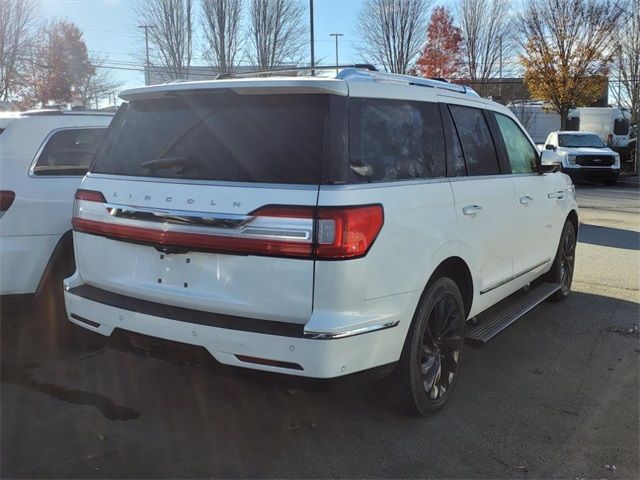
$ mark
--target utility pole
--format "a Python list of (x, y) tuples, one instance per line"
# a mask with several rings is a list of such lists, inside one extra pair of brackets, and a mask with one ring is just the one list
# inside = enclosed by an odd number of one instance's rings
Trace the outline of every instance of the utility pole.
[(138, 28), (143, 28), (145, 32), (145, 42), (146, 56), (145, 79), (145, 85), (149, 85), (150, 81), (149, 64), (149, 53), (148, 34), (148, 30), (149, 28), (153, 28), (153, 25), (139, 25)]
[(502, 43), (503, 37), (499, 35), (499, 76), (500, 80), (499, 89), (500, 100), (502, 101), (502, 94), (503, 74), (503, 41)]
[(622, 107), (621, 106), (621, 90), (622, 58), (622, 47), (620, 44), (618, 47), (618, 70), (617, 74), (618, 78), (617, 98), (618, 108)]
[[(332, 33), (329, 35), (335, 37), (335, 62), (336, 68), (339, 64), (339, 48), (338, 44), (339, 38), (340, 37), (344, 35), (340, 33)], [(336, 76), (339, 72), (337, 67), (336, 69)]]
[(312, 76), (315, 76), (315, 72), (314, 68), (315, 66), (315, 62), (314, 33), (314, 7), (313, 0), (309, 0), (310, 18), (310, 43), (311, 65), (312, 69), (311, 72)]

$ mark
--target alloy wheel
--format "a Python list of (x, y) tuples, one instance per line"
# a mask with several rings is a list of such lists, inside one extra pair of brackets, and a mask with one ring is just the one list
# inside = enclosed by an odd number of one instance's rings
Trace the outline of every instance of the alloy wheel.
[(458, 372), (459, 362), (463, 345), (464, 314), (460, 309), (453, 295), (447, 292), (440, 296), (434, 304), (427, 321), (422, 346), (421, 365), (422, 385), (430, 400), (435, 402), (442, 400), (452, 385)]
[(574, 229), (568, 229), (564, 237), (561, 250), (560, 278), (560, 282), (563, 294), (568, 294), (571, 286), (574, 269), (575, 257), (575, 249), (576, 245)]

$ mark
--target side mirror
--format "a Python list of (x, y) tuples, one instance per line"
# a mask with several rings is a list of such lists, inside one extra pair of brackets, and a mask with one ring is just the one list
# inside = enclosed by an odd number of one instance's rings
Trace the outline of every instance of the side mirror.
[(556, 148), (555, 146), (550, 144), (546, 144), (545, 146), (545, 150), (554, 150), (555, 152)]
[(539, 157), (539, 162), (537, 166), (538, 172), (539, 174), (560, 171), (562, 166), (562, 160), (559, 154), (555, 152), (553, 148), (549, 149), (547, 144)]

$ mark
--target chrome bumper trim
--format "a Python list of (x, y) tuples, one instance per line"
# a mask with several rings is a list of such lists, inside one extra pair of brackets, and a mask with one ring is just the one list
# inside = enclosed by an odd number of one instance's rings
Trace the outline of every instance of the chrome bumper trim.
[(305, 331), (303, 336), (305, 339), (320, 340), (333, 340), (343, 338), (350, 337), (373, 332), (396, 327), (399, 323), (399, 321), (393, 321), (380, 324), (371, 325), (350, 330), (334, 332), (321, 332)]

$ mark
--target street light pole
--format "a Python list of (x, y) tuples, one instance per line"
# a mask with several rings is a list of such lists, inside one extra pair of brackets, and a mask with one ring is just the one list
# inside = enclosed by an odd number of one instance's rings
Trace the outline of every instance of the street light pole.
[(502, 96), (503, 74), (503, 41), (503, 37), (499, 35), (499, 72), (500, 82), (499, 91), (500, 99), (501, 103), (503, 101)]
[[(344, 35), (340, 33), (332, 33), (329, 35), (335, 37), (335, 62), (336, 68), (339, 64), (339, 48), (338, 44), (339, 38), (340, 37)], [(336, 76), (339, 72), (337, 67), (336, 69)]]
[(314, 31), (314, 7), (313, 0), (309, 0), (310, 18), (310, 42), (311, 66), (312, 68), (311, 72), (312, 76), (315, 76), (315, 72), (314, 68), (315, 66)]
[(148, 29), (154, 27), (151, 25), (139, 25), (138, 28), (143, 28), (145, 32), (145, 43), (146, 57), (145, 80), (145, 85), (149, 85), (150, 81), (149, 64), (149, 54), (148, 33)]

